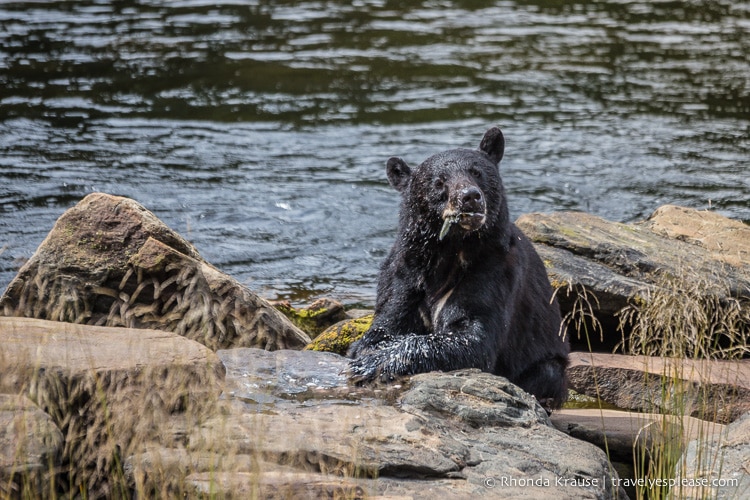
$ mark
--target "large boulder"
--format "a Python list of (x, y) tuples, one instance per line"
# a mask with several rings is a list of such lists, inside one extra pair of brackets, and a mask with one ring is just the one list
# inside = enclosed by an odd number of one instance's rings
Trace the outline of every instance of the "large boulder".
[(200, 344), (170, 332), (99, 327), (21, 318), (0, 318), (0, 392), (26, 396), (49, 415), (64, 437), (59, 471), (61, 476), (58, 486), (64, 493), (85, 492), (88, 498), (119, 496), (130, 488), (123, 479), (122, 458), (143, 449), (150, 443), (174, 439), (174, 435), (163, 431), (166, 422), (194, 423), (214, 412), (224, 374), (224, 367), (214, 353)]
[(667, 205), (660, 208), (646, 221), (630, 224), (616, 223), (582, 212), (535, 213), (521, 216), (516, 223), (534, 243), (547, 268), (549, 277), (557, 289), (562, 310), (574, 323), (584, 316), (595, 317), (604, 330), (595, 334), (590, 323), (578, 322), (588, 328), (588, 342), (582, 327), (571, 340), (580, 347), (611, 349), (619, 345), (642, 354), (656, 354), (655, 350), (662, 347), (644, 339), (648, 332), (634, 340), (627, 338), (633, 329), (660, 333), (670, 329), (680, 330), (682, 335), (701, 337), (705, 332), (706, 338), (688, 339), (693, 344), (677, 347), (692, 355), (704, 355), (706, 348), (701, 342), (724, 349), (722, 356), (737, 356), (747, 352), (747, 336), (750, 331), (750, 226), (714, 213)]
[(310, 341), (309, 337), (267, 302), (238, 282), (207, 263), (192, 245), (133, 200), (94, 192), (62, 215), (30, 260), (24, 265), (0, 299), (0, 314), (82, 324), (165, 330), (196, 340), (213, 349), (250, 346), (267, 349), (302, 348)]
[(185, 446), (163, 447), (127, 457), (126, 466), (140, 492), (165, 495), (207, 493), (234, 498), (250, 496), (307, 498), (380, 496), (414, 498), (475, 498), (490, 495), (500, 497), (579, 498), (627, 498), (612, 482), (613, 476), (605, 454), (594, 446), (569, 437), (552, 427), (546, 413), (533, 398), (503, 378), (473, 370), (415, 375), (395, 384), (360, 388), (349, 386), (343, 373), (347, 360), (336, 354), (310, 351), (264, 351), (256, 349), (235, 349), (217, 352), (227, 369), (225, 394), (228, 404), (224, 412), (206, 421), (187, 436)]

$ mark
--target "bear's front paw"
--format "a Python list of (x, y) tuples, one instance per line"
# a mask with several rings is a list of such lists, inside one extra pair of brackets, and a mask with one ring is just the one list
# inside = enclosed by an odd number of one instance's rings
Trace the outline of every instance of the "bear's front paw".
[(389, 342), (392, 342), (393, 338), (388, 332), (387, 330), (381, 327), (372, 327), (359, 339), (351, 344), (347, 352), (347, 357), (354, 358), (359, 358), (362, 354), (375, 348), (381, 344)]
[(346, 370), (345, 373), (351, 382), (356, 385), (360, 385), (371, 382), (377, 378), (380, 371), (380, 367), (376, 359), (377, 353), (360, 354), (359, 357), (350, 361)]

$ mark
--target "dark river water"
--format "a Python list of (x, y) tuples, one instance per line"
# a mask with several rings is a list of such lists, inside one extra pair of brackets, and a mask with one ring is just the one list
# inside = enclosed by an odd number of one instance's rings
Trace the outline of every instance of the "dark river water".
[(265, 296), (307, 303), (319, 295), (372, 305), (378, 266), (394, 238), (398, 196), (387, 184), (383, 163), (395, 154), (415, 165), (434, 152), (453, 147), (476, 147), (486, 128), (497, 123), (505, 132), (507, 147), (501, 167), (513, 217), (531, 211), (584, 210), (619, 222), (645, 218), (660, 204), (676, 203), (750, 221), (750, 2), (727, 0), (697, 1), (574, 0), (397, 2), (372, 0), (303, 2), (235, 0), (5, 1), (0, 2), (0, 290), (4, 289), (24, 260), (29, 258), (60, 215), (88, 193), (100, 191), (134, 198), (195, 244), (205, 259)]

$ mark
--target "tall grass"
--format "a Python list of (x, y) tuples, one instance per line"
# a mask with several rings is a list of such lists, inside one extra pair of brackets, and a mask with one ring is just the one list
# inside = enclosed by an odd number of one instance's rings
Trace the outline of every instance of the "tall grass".
[[(649, 400), (644, 402), (643, 408), (661, 414), (660, 418), (641, 429), (633, 447), (633, 461), (636, 478), (657, 478), (666, 480), (685, 476), (684, 464), (680, 460), (689, 439), (696, 436), (698, 461), (710, 472), (723, 469), (719, 447), (710, 445), (714, 436), (705, 425), (692, 429), (696, 422), (688, 417), (691, 413), (705, 419), (716, 419), (732, 402), (708, 395), (708, 385), (693, 383), (695, 362), (686, 364), (685, 360), (735, 360), (750, 355), (750, 298), (732, 296), (728, 280), (718, 277), (710, 282), (701, 280), (685, 266), (678, 276), (657, 272), (653, 286), (630, 298), (630, 304), (620, 311), (618, 329), (622, 340), (615, 350), (632, 355), (641, 355), (671, 359), (661, 374), (645, 374), (644, 393)], [(572, 310), (564, 317), (563, 328), (572, 330), (585, 339), (590, 352), (593, 335), (605, 338), (596, 313), (598, 306), (595, 296), (583, 287), (574, 288), (568, 284), (567, 294), (576, 293)], [(710, 488), (685, 490), (679, 483), (672, 489), (666, 481), (656, 487), (645, 484), (636, 487), (637, 500), (655, 500), (684, 497), (713, 498), (718, 492)], [(596, 395), (600, 394), (598, 381), (595, 377)], [(605, 435), (605, 452), (610, 456)]]
[[(657, 274), (656, 285), (631, 302), (620, 314), (620, 329), (623, 334), (621, 349), (630, 354), (672, 358), (676, 361), (666, 365), (659, 377), (660, 399), (655, 405), (663, 412), (661, 420), (653, 424), (658, 430), (650, 429), (650, 436), (658, 436), (646, 445), (639, 439), (634, 456), (638, 476), (663, 478), (682, 477), (685, 471), (680, 459), (691, 431), (688, 417), (691, 413), (701, 419), (714, 420), (721, 417), (732, 402), (710, 396), (708, 384), (690, 382), (695, 376), (708, 377), (709, 373), (692, 373), (695, 363), (688, 365), (684, 360), (702, 361), (707, 371), (710, 360), (736, 360), (750, 355), (750, 300), (746, 297), (732, 297), (728, 280), (719, 276), (709, 281), (692, 272), (685, 266), (677, 277), (662, 273)], [(718, 493), (712, 489), (700, 487), (686, 492), (679, 482), (673, 492), (666, 486), (655, 488), (637, 488), (638, 499), (681, 498), (688, 494), (693, 497), (710, 498)], [(708, 446), (713, 437), (702, 425), (697, 432), (698, 459), (709, 471), (722, 470), (722, 458), (717, 447)]]
[[(566, 292), (569, 296), (575, 293), (575, 297), (571, 310), (563, 316), (559, 333), (563, 338), (572, 330), (577, 332), (579, 336), (585, 338), (589, 353), (592, 352), (591, 336), (599, 334), (600, 342), (603, 341), (604, 331), (595, 311), (599, 308), (598, 299), (583, 286), (574, 287), (568, 283)], [(603, 436), (604, 450), (608, 458), (608, 462), (610, 477), (615, 477), (615, 472), (611, 458), (606, 432)], [(600, 412), (604, 409), (598, 381), (595, 369), (593, 373), (596, 398)], [(603, 413), (601, 413), (601, 425), (604, 430), (605, 426)], [(615, 497), (619, 497), (619, 489), (613, 489)], [(556, 288), (555, 295), (562, 289)]]

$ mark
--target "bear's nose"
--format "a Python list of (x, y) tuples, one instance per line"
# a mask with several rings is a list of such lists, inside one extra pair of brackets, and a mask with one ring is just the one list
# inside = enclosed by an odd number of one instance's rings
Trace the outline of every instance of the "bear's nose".
[(463, 188), (460, 193), (460, 200), (462, 208), (462, 211), (478, 211), (482, 210), (482, 192), (476, 187), (472, 187)]

